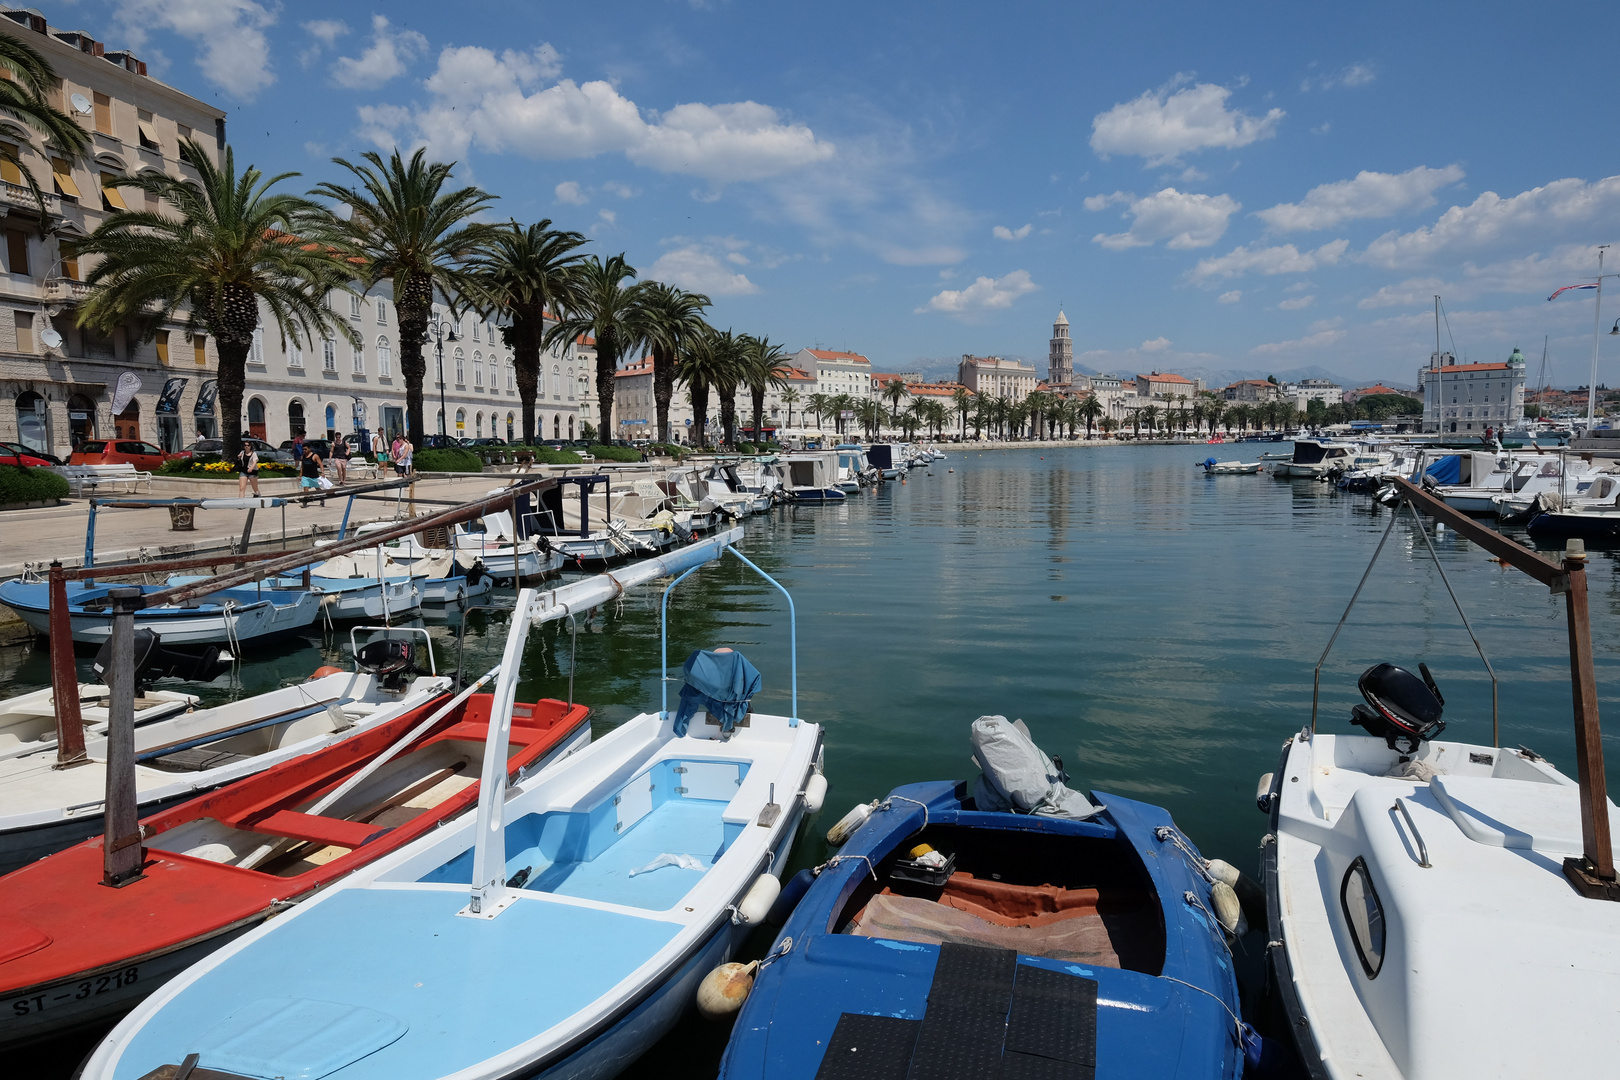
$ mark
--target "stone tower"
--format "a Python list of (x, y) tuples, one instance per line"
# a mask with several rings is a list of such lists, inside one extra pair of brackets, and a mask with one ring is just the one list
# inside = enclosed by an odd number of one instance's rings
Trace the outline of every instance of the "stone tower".
[(1069, 323), (1061, 309), (1053, 325), (1053, 331), (1049, 346), (1049, 369), (1048, 384), (1054, 387), (1070, 385), (1072, 381), (1073, 341), (1070, 335)]

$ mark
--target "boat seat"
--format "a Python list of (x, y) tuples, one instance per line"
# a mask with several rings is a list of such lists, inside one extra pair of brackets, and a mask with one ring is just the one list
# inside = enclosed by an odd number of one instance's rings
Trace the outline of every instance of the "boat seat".
[(140, 763), (160, 770), (174, 772), (204, 771), (236, 762), (247, 760), (254, 756), (200, 747), (178, 750), (145, 760)]
[(249, 827), (256, 832), (354, 849), (359, 847), (372, 837), (386, 831), (381, 826), (284, 810), (279, 810), (253, 823)]

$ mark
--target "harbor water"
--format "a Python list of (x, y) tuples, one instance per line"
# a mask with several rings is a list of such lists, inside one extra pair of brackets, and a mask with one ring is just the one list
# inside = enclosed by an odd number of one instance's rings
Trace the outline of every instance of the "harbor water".
[[(970, 776), (968, 724), (984, 713), (1023, 719), (1045, 750), (1062, 758), (1074, 786), (1163, 804), (1204, 852), (1255, 873), (1265, 821), (1254, 805), (1257, 779), (1275, 766), (1284, 739), (1311, 721), (1313, 669), (1390, 522), (1391, 511), (1322, 483), (1261, 475), (1205, 477), (1200, 446), (1072, 447), (1033, 445), (1025, 451), (948, 447), (949, 459), (839, 504), (781, 509), (748, 520), (740, 549), (791, 591), (798, 613), (798, 714), (826, 726), (827, 807), (800, 835), (794, 869), (826, 858), (825, 828), (850, 806), (917, 779)], [(1419, 529), (1404, 511), (1321, 673), (1319, 728), (1346, 733), (1358, 674), (1375, 663), (1428, 664), (1446, 698), (1447, 739), (1492, 742), (1492, 686)], [(1426, 534), (1497, 676), (1501, 744), (1529, 747), (1575, 775), (1564, 602), (1446, 529)], [(547, 625), (531, 637), (518, 698), (567, 697), (572, 665), (574, 698), (591, 706), (598, 735), (659, 702), (659, 590), (647, 587), (579, 622)], [(789, 625), (783, 597), (730, 557), (689, 577), (670, 598), (669, 656), (673, 673), (693, 648), (741, 648), (765, 675), (756, 709), (784, 713), (790, 708)], [(1611, 754), (1620, 743), (1620, 589), (1614, 553), (1593, 552), (1589, 577), (1597, 681)], [(489, 608), (431, 626), (440, 663), (480, 674), (499, 660), (512, 597), (509, 589)], [(341, 659), (340, 635), (257, 650), (232, 689), (208, 687), (209, 698), (265, 690)], [(692, 1018), (626, 1075), (713, 1076), (726, 1034)], [(0, 650), (0, 696), (48, 683), (44, 650)], [(67, 1076), (91, 1043), (81, 1039), (54, 1048), (34, 1065), (36, 1074)]]

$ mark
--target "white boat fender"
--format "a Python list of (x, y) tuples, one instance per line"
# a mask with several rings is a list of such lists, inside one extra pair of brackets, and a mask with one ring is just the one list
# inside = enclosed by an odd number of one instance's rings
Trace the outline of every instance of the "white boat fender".
[(1210, 895), (1214, 915), (1224, 930), (1235, 937), (1243, 937), (1248, 931), (1248, 923), (1236, 894), (1232, 887), (1223, 881), (1216, 880), (1212, 885)]
[(696, 1004), (701, 1015), (709, 1021), (722, 1021), (736, 1015), (751, 991), (758, 961), (746, 964), (730, 962), (721, 965), (709, 972), (700, 983), (696, 996)]
[(757, 924), (763, 921), (781, 892), (781, 882), (771, 873), (762, 873), (754, 882), (735, 909), (732, 919), (733, 924)]
[(1265, 895), (1259, 884), (1226, 861), (1216, 859), (1208, 861), (1206, 868), (1212, 878), (1229, 886), (1235, 893), (1250, 923), (1263, 923), (1265, 919)]
[(879, 803), (875, 799), (872, 803), (858, 804), (839, 820), (826, 834), (829, 845), (839, 847), (846, 843), (852, 836), (868, 819)]
[(804, 807), (806, 815), (812, 815), (819, 812), (824, 803), (828, 784), (825, 776), (819, 773), (813, 773), (805, 785), (803, 792)]

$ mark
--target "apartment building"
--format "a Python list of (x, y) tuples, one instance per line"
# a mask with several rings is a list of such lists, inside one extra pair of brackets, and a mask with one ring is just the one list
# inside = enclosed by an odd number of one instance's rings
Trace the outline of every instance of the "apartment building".
[[(614, 437), (636, 441), (656, 439), (658, 433), (652, 357), (648, 356), (615, 373)], [(817, 380), (810, 372), (787, 365), (777, 369), (785, 385), (767, 388), (761, 425), (767, 436), (796, 422), (802, 426), (809, 397), (816, 392)], [(673, 391), (669, 412), (672, 440), (688, 445), (695, 441), (693, 430), (694, 414), (688, 389), (678, 382)], [(752, 397), (747, 387), (739, 386), (736, 397), (737, 423), (740, 437), (752, 435)], [(718, 397), (711, 391), (708, 406), (709, 442), (715, 442), (721, 437)]]
[[(391, 290), (385, 281), (365, 295), (332, 292), (326, 306), (361, 337), (358, 345), (338, 333), (316, 341), (284, 340), (264, 310), (247, 363), (243, 430), (274, 445), (300, 434), (323, 437), (381, 431), (389, 440), (406, 430), (405, 382), (399, 368), (399, 328)], [(442, 372), (438, 337), (431, 331), (424, 348), (424, 420), (429, 436), (442, 432), (456, 438), (522, 439), (523, 425), (513, 355), (496, 322), (466, 311), (454, 316), (447, 301), (434, 305), (433, 323), (442, 327)], [(584, 360), (585, 340), (556, 344), (542, 354), (535, 406), (537, 439), (579, 438), (585, 422), (593, 422), (590, 366)]]
[(814, 392), (832, 397), (844, 394), (856, 399), (871, 397), (871, 363), (869, 359), (857, 353), (821, 349), (805, 348), (787, 359), (792, 366), (815, 376), (817, 384)]
[[(88, 32), (51, 27), (38, 12), (0, 6), (0, 31), (25, 42), (43, 55), (61, 81), (48, 95), (52, 103), (84, 127), (92, 143), (85, 157), (72, 161), (26, 125), (0, 116), (0, 137), (32, 172), (44, 193), (43, 210), (14, 165), (0, 163), (0, 230), (4, 235), (0, 296), (0, 438), (66, 457), (85, 438), (122, 436), (177, 448), (194, 437), (217, 434), (215, 411), (217, 352), (206, 336), (191, 337), (178, 322), (150, 328), (130, 324), (105, 333), (76, 327), (74, 315), (88, 293), (82, 281), (89, 266), (76, 257), (74, 243), (89, 235), (111, 212), (146, 197), (137, 189), (108, 186), (114, 175), (156, 172), (194, 181), (200, 177), (193, 165), (182, 157), (181, 142), (194, 139), (215, 163), (225, 143), (225, 113), (148, 75), (146, 65), (129, 51), (110, 50)], [(114, 416), (112, 396), (122, 381), (128, 401)]]
[(1017, 361), (993, 356), (980, 358), (965, 353), (959, 365), (957, 381), (979, 395), (1021, 401), (1038, 386), (1039, 380), (1035, 366)]
[(1506, 362), (1477, 364), (1434, 363), (1418, 372), (1424, 401), (1423, 432), (1482, 433), (1487, 427), (1498, 431), (1515, 426), (1523, 419), (1526, 360), (1516, 347)]

